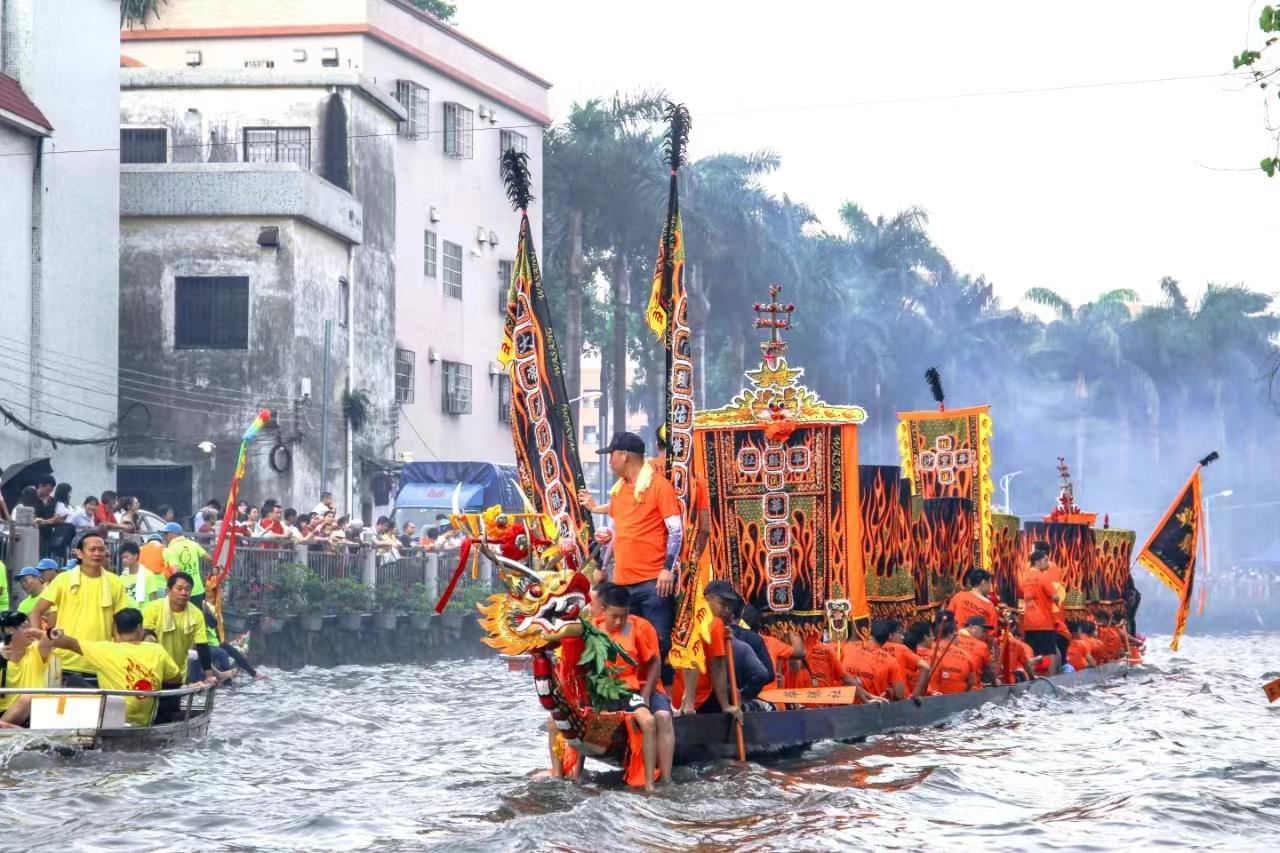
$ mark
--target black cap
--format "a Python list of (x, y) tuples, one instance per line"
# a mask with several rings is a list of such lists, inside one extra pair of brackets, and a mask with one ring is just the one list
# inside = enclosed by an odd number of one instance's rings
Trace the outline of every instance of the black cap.
[(986, 623), (984, 615), (976, 615), (968, 618), (965, 623), (965, 627), (981, 627), (988, 630), (992, 630), (992, 626)]
[(741, 596), (737, 593), (730, 581), (722, 579), (720, 580), (714, 580), (707, 584), (704, 590), (704, 595), (709, 596), (714, 595), (732, 602), (742, 602)]
[(597, 451), (597, 454), (601, 455), (615, 451), (621, 451), (643, 455), (645, 451), (645, 443), (639, 436), (629, 432), (617, 432), (613, 437), (609, 445)]

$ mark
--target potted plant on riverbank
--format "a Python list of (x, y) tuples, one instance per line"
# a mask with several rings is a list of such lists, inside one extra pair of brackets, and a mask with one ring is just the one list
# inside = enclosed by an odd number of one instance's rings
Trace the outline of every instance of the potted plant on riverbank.
[(483, 584), (474, 584), (463, 588), (456, 590), (447, 605), (443, 614), (446, 629), (455, 635), (460, 635), (463, 624), (466, 619), (475, 619), (477, 615), (476, 605), (486, 601), (493, 591)]
[(405, 589), (399, 586), (390, 584), (382, 584), (376, 589), (374, 597), (374, 625), (378, 630), (387, 631), (394, 631), (397, 627), (400, 615), (408, 610), (408, 603)]
[(435, 598), (424, 583), (416, 583), (410, 589), (407, 601), (410, 619), (410, 624), (413, 630), (425, 632), (429, 629), (431, 621), (434, 615)]
[(264, 612), (259, 621), (259, 627), (266, 634), (278, 633), (293, 616), (306, 608), (305, 583), (311, 574), (304, 563), (288, 563), (280, 566), (275, 574), (264, 587), (263, 606)]
[(317, 632), (322, 631), (325, 614), (330, 604), (330, 591), (327, 583), (308, 569), (302, 585), (304, 603), (304, 611), (301, 617), (301, 623), (304, 631)]
[(338, 616), (338, 624), (341, 629), (351, 631), (360, 631), (364, 614), (370, 612), (372, 601), (371, 590), (357, 579), (347, 577), (329, 582), (329, 597)]

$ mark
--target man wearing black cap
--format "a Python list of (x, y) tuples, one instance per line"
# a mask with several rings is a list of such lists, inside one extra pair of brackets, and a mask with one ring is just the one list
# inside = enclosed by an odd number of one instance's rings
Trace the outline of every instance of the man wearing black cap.
[[(671, 483), (644, 460), (644, 441), (633, 433), (621, 432), (614, 435), (609, 445), (597, 453), (609, 455), (610, 469), (618, 479), (611, 490), (609, 504), (597, 505), (589, 489), (579, 491), (579, 503), (590, 512), (609, 516), (609, 528), (606, 539), (612, 543), (614, 555), (613, 583), (628, 587), (632, 612), (648, 621), (657, 632), (664, 662), (668, 655), (675, 608), (673, 592), (676, 586), (675, 566), (683, 538), (683, 527), (680, 504)], [(664, 664), (663, 682), (670, 685), (672, 677), (670, 668)]]
[(970, 616), (965, 622), (963, 629), (956, 634), (955, 646), (965, 652), (972, 662), (974, 672), (978, 674), (981, 683), (990, 686), (997, 686), (994, 664), (990, 647), (987, 641), (988, 632), (994, 630), (994, 626), (988, 624), (982, 615)]
[(743, 601), (728, 580), (713, 580), (705, 586), (704, 595), (713, 615), (709, 640), (703, 645), (704, 665), (701, 672), (695, 668), (681, 671), (682, 677), (674, 685), (672, 697), (680, 714), (725, 712), (741, 719), (741, 709), (732, 702), (726, 656), (733, 648), (725, 627)]

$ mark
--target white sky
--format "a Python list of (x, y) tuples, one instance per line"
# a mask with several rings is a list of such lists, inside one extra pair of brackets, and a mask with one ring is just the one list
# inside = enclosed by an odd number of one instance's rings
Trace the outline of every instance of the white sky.
[(1240, 0), (1078, 0), (1069, 4), (998, 0), (761, 3), (754, 0), (651, 0), (623, 3), (606, 0), (458, 0), (462, 30), (554, 83), (551, 114), (560, 119), (573, 101), (644, 87), (661, 88), (688, 105), (694, 119), (691, 155), (770, 148), (782, 155), (783, 168), (769, 186), (811, 206), (826, 226), (835, 229), (840, 202), (854, 199), (873, 215), (917, 204), (930, 212), (932, 236), (962, 272), (985, 274), (1008, 304), (1034, 285), (1052, 287), (1077, 302), (1115, 287), (1132, 287), (1154, 302), (1160, 276), (1173, 275), (1195, 292), (1211, 279), (1280, 293), (1275, 247), (1280, 239), (1280, 182), (1255, 171), (1214, 171), (1206, 167), (1248, 169), (1270, 151), (1259, 93), (1223, 79), (879, 105), (839, 106), (859, 102), (1211, 74), (1229, 70), (1263, 4)]

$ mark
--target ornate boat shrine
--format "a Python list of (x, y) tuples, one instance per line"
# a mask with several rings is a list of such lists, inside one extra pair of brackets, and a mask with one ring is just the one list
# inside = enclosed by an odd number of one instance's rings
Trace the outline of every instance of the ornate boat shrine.
[[(1119, 610), (1135, 534), (1091, 526), (1095, 517), (1076, 508), (1065, 466), (1061, 504), (1042, 521), (1025, 523), (992, 509), (992, 418), (987, 405), (947, 410), (938, 376), (930, 376), (938, 409), (899, 413), (899, 465), (860, 464), (857, 429), (868, 413), (856, 405), (829, 405), (803, 384), (803, 369), (787, 363), (784, 335), (796, 306), (779, 302), (781, 288), (774, 285), (767, 303), (757, 303), (756, 327), (768, 330), (759, 367), (746, 373), (747, 384), (726, 406), (695, 413), (690, 468), (709, 485), (711, 512), (710, 542), (680, 601), (672, 643), (679, 649), (697, 641), (700, 620), (709, 618), (700, 592), (711, 579), (726, 579), (763, 614), (763, 632), (781, 636), (787, 631), (833, 643), (858, 640), (873, 619), (931, 620), (973, 567), (990, 568), (1001, 603), (1016, 607), (1021, 573), (1034, 542), (1047, 542), (1061, 571), (1068, 611)], [(620, 651), (587, 617), (589, 584), (577, 565), (575, 540), (550, 519), (490, 515), (455, 519), (497, 565), (507, 589), (481, 608), (488, 644), (506, 654), (531, 654), (537, 694), (568, 745), (612, 762), (624, 762), (630, 740), (625, 713), (595, 709), (620, 696), (620, 685), (611, 681), (608, 661)], [(1024, 683), (888, 704), (804, 707), (746, 714), (742, 732), (746, 754), (757, 755), (827, 739), (857, 739), (877, 732), (934, 724), (958, 712), (1052, 685), (1089, 683), (1127, 671), (1127, 661)], [(677, 762), (736, 755), (735, 737), (724, 714), (677, 717)]]

